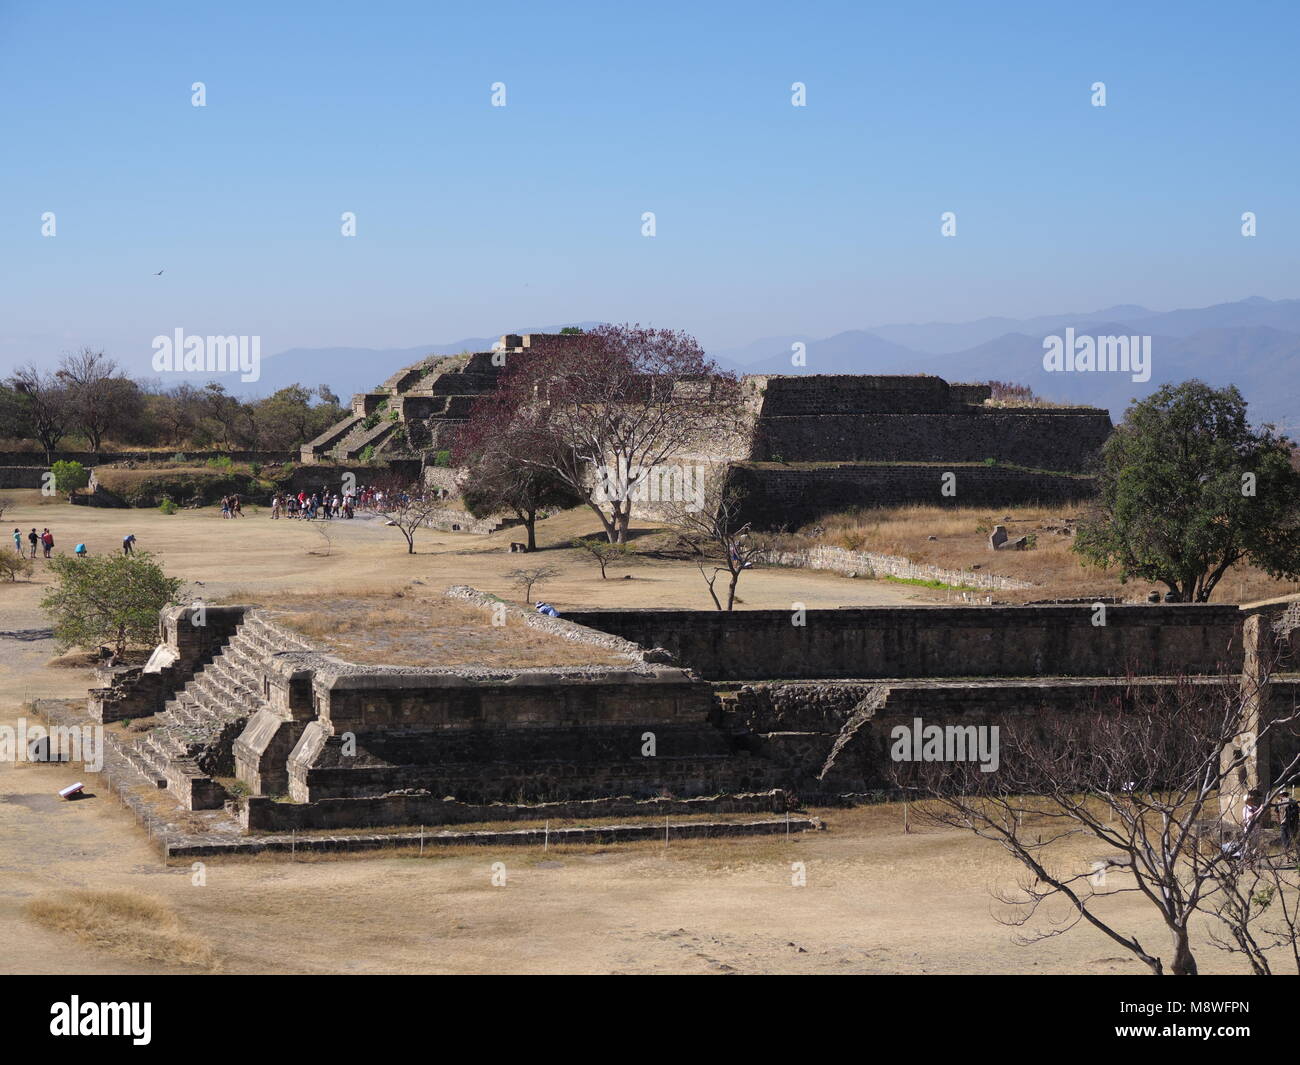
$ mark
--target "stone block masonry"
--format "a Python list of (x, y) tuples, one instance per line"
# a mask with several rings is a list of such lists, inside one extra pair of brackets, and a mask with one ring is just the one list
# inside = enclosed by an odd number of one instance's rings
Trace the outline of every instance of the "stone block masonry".
[(569, 620), (672, 652), (680, 663), (709, 679), (987, 677), (1092, 676), (1205, 674), (1240, 670), (1242, 616), (1235, 606), (1189, 605), (1107, 606), (1104, 625), (1094, 625), (1095, 610), (1085, 606), (849, 608), (805, 611), (799, 625), (792, 610), (713, 612), (674, 610), (601, 610), (569, 612)]
[(842, 548), (821, 546), (805, 551), (774, 551), (766, 553), (763, 559), (767, 564), (829, 571), (848, 576), (869, 577), (889, 576), (914, 580), (937, 580), (950, 585), (991, 590), (1022, 590), (1034, 587), (1031, 583), (991, 573), (958, 571), (927, 564), (919, 564), (902, 557), (869, 552), (850, 551)]
[(0, 489), (40, 489), (43, 485), (43, 477), (48, 471), (48, 467), (42, 466), (0, 466)]
[[(1040, 504), (1072, 504), (1093, 496), (1095, 480), (1083, 475), (1047, 472), (1000, 465), (970, 464), (822, 464), (787, 465), (748, 463), (733, 464), (728, 483), (742, 495), (738, 523), (752, 523), (756, 529), (797, 528), (830, 514), (861, 507), (891, 507), (911, 505), (1003, 507)], [(945, 474), (952, 474), (953, 495), (944, 495)]]
[(1112, 429), (1106, 412), (1035, 409), (1028, 410), (968, 407), (965, 411), (936, 414), (926, 413), (821, 414), (790, 417), (761, 417), (752, 455), (757, 461), (980, 462), (990, 459), (1056, 471), (1084, 472)]
[(746, 395), (762, 397), (748, 404), (757, 414), (751, 454), (737, 457), (768, 461), (779, 457), (788, 462), (852, 461), (869, 462), (980, 462), (989, 459), (1056, 471), (1085, 472), (1112, 429), (1108, 413), (1097, 408), (993, 407), (983, 404), (988, 388), (951, 384), (934, 376), (814, 375), (744, 378)]

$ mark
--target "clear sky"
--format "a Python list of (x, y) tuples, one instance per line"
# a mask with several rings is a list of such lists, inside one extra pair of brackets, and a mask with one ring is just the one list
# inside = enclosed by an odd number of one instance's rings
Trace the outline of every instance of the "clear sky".
[[(626, 320), (685, 328), (716, 349), (771, 334), (821, 335), (883, 323), (1032, 315), (1135, 302), (1159, 310), (1245, 298), (1299, 296), (1297, 3), (709, 3), (361, 3), (67, 4), (0, 1), (0, 369), (91, 343), (135, 369), (146, 369), (153, 336), (172, 332), (261, 335), (266, 354), (297, 346), (405, 347), (577, 319)], [(1259, 237), (1240, 236), (1240, 215), (1257, 212)], [(957, 213), (957, 237), (940, 236), (942, 212)], [(340, 236), (342, 212), (356, 212), (357, 236)], [(791, 84), (806, 83), (807, 107), (791, 107)], [(492, 83), (506, 84), (506, 107), (491, 107)], [(657, 236), (641, 236), (644, 211), (656, 213)], [(57, 237), (42, 237), (43, 213), (55, 212)], [(206, 84), (206, 107), (191, 106), (193, 82)], [(1095, 81), (1105, 82), (1107, 107), (1090, 104)]]

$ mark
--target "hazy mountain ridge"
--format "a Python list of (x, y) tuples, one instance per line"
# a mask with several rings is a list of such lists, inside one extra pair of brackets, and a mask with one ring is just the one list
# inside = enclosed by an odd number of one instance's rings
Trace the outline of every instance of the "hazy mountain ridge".
[[(1077, 314), (1040, 316), (1030, 319), (988, 318), (968, 323), (882, 326), (874, 329), (849, 330), (823, 338), (787, 335), (760, 338), (739, 348), (715, 349), (709, 353), (726, 369), (752, 374), (933, 373), (954, 381), (1004, 380), (1026, 384), (1050, 400), (1106, 407), (1117, 419), (1131, 400), (1147, 396), (1161, 384), (1199, 377), (1214, 385), (1237, 384), (1250, 402), (1253, 417), (1285, 425), (1300, 417), (1300, 299), (1275, 301), (1254, 297), (1237, 302), (1161, 313), (1130, 304)], [(264, 359), (261, 380), (238, 390), (265, 395), (290, 383), (327, 384), (346, 402), (353, 393), (374, 387), (398, 369), (429, 355), (489, 349), (496, 335), (401, 349), (325, 348), (288, 350)], [(1135, 383), (1129, 374), (1102, 372), (1048, 373), (1043, 367), (1043, 337), (1062, 334), (1070, 326), (1079, 335), (1152, 336), (1151, 380)], [(793, 366), (791, 345), (806, 344), (806, 366)], [(551, 332), (561, 327), (553, 325), (513, 331)]]

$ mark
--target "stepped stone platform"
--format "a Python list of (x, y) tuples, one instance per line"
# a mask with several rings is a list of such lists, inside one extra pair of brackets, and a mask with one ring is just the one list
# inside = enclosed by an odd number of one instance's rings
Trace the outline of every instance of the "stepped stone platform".
[[(361, 664), (331, 653), (330, 641), (305, 637), (276, 612), (254, 607), (211, 607), (199, 626), (182, 606), (164, 612), (160, 628), (164, 640), (145, 669), (118, 672), (109, 686), (92, 691), (88, 711), (100, 722), (131, 720), (131, 730), (118, 738), (120, 760), (131, 772), (189, 812), (226, 810), (243, 833), (265, 829), (287, 831), (574, 817), (644, 817), (651, 810), (687, 815), (788, 812), (792, 799), (777, 787), (776, 770), (714, 721), (710, 687), (689, 671), (665, 663), (662, 652), (505, 604), (508, 625), (533, 629), (532, 655), (538, 634), (587, 664), (512, 669), (471, 666)], [(487, 608), (504, 605), (469, 588), (454, 592), (482, 622), (481, 639), (497, 633)], [(430, 621), (428, 661), (457, 650), (460, 637)]]
[[(161, 643), (146, 668), (115, 672), (81, 712), (109, 725), (109, 771), (130, 782), (117, 790), (184, 854), (284, 848), (284, 834), (318, 848), (394, 845), (432, 827), (455, 843), (454, 826), (514, 834), (494, 842), (533, 841), (532, 829), (496, 826), (521, 821), (575, 821), (616, 838), (642, 838), (654, 825), (746, 823), (763, 833), (804, 804), (834, 805), (888, 792), (893, 778), (889, 736), (899, 724), (1032, 726), (1036, 718), (1085, 711), (1122, 712), (1163, 685), (1238, 685), (1274, 637), (1264, 615), (1226, 606), (1116, 605), (1098, 627), (1090, 605), (979, 607), (851, 608), (806, 611), (797, 627), (785, 611), (614, 610), (545, 617), (464, 587), (432, 601), (400, 597), (388, 623), (402, 628), (400, 646), (373, 633), (371, 643), (404, 664), (360, 663), (341, 656), (340, 646), (362, 651), (353, 627), (340, 645), (329, 622), (314, 621), (309, 638), (291, 612), (246, 605), (209, 608), (200, 620), (184, 606), (162, 612)], [(1287, 650), (1269, 673), (1267, 691), (1252, 713), (1286, 715), (1300, 704), (1300, 657)], [(1275, 764), (1300, 750), (1300, 729), (1278, 733), (1258, 758)], [(335, 601), (334, 626), (358, 605)], [(504, 609), (504, 627), (490, 620)]]
[[(477, 807), (442, 800), (442, 812), (422, 821), (418, 806), (408, 806), (410, 828), (381, 831), (363, 831), (378, 823), (351, 804), (350, 814), (362, 813), (356, 824), (340, 823), (334, 831), (313, 829), (299, 806), (252, 798), (237, 811), (229, 802), (221, 810), (185, 811), (174, 803), (160, 804), (150, 800), (154, 782), (141, 775), (120, 737), (106, 733), (100, 782), (137, 817), (164, 860), (270, 853), (291, 856), (297, 853), (337, 854), (393, 849), (421, 853), (426, 849), (459, 846), (550, 846), (770, 835), (801, 833), (825, 828), (821, 819), (789, 812), (783, 793), (697, 800), (615, 800), (578, 804), (552, 804), (539, 809), (536, 819), (548, 818), (544, 827), (509, 829), (437, 829), (436, 825), (533, 819), (529, 811), (507, 806)], [(31, 710), (49, 726), (81, 726), (89, 724), (83, 701), (38, 699)], [(582, 825), (551, 824), (549, 819), (582, 819)], [(269, 817), (255, 811), (274, 811)]]
[[(920, 504), (947, 506), (1003, 506), (1080, 501), (1095, 493), (1093, 468), (1112, 427), (1108, 412), (1097, 408), (998, 404), (988, 384), (951, 383), (934, 375), (742, 375), (733, 425), (686, 428), (677, 451), (662, 464), (719, 473), (745, 500), (736, 520), (762, 529), (796, 526), (854, 507)], [(446, 490), (455, 503), (460, 483), (438, 467), (477, 400), (496, 389), (507, 362), (581, 342), (581, 338), (559, 334), (505, 334), (492, 351), (428, 357), (393, 375), (375, 390), (354, 396), (350, 414), (301, 449), (303, 464), (356, 462), (364, 454), (380, 462), (419, 461), (425, 485)], [(478, 532), (491, 531), (462, 511), (437, 518), (438, 528)], [(634, 506), (639, 517), (663, 518), (671, 508), (653, 492)]]

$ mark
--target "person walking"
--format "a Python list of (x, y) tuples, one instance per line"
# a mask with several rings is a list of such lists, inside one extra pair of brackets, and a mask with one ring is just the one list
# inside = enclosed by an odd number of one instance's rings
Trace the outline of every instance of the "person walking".
[(51, 552), (54, 546), (54, 538), (48, 527), (43, 530), (41, 537), (43, 548), (43, 557), (47, 559), (51, 557)]
[(133, 545), (136, 541), (135, 534), (127, 534), (123, 539), (122, 545), (124, 555), (134, 555)]
[(22, 535), (19, 528), (15, 528), (12, 535), (15, 545), (15, 550), (19, 557), (21, 558), (23, 554), (22, 543)]
[(28, 536), (30, 547), (30, 557), (35, 560), (39, 537), (35, 528), (32, 528)]

